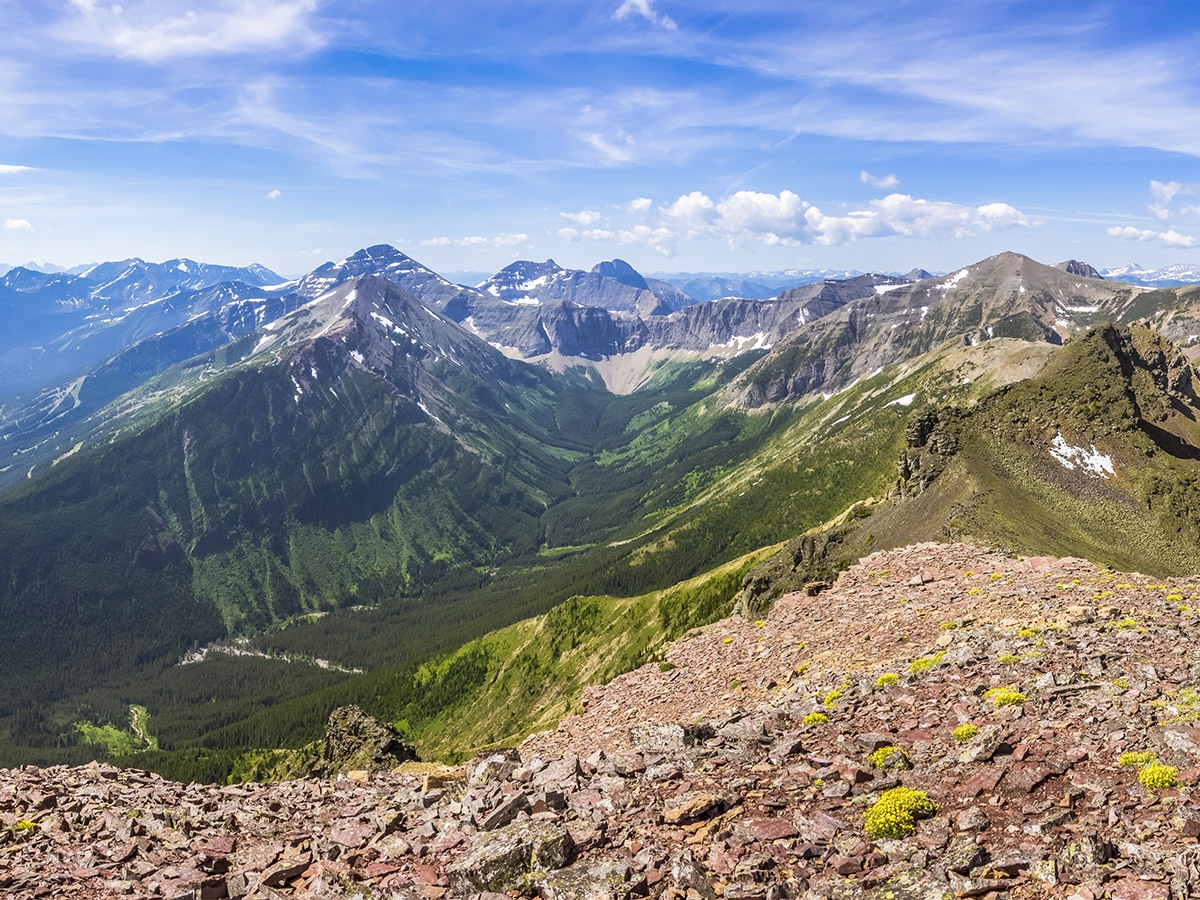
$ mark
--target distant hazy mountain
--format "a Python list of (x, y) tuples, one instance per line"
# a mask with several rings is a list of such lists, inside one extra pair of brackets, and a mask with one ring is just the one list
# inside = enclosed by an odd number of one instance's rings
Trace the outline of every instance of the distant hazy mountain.
[(1133, 284), (1158, 287), (1168, 287), (1200, 283), (1200, 264), (1177, 264), (1162, 268), (1154, 269), (1145, 268), (1136, 263), (1131, 263), (1123, 266), (1099, 270), (1100, 274), (1106, 279), (1122, 281)]
[[(270, 297), (267, 287), (283, 281), (277, 274), (260, 265), (244, 267), (217, 266), (180, 258), (157, 264), (135, 259), (89, 265), (77, 273), (44, 272), (18, 266), (0, 276), (0, 354), (0, 402), (17, 394), (49, 385), (64, 377), (78, 375), (132, 343), (171, 330), (225, 305)], [(264, 322), (257, 316), (253, 328)]]

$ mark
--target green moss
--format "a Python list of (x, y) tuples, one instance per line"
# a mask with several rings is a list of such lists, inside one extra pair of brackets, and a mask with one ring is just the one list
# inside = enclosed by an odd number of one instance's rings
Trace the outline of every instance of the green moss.
[(864, 827), (866, 834), (873, 839), (896, 839), (908, 836), (915, 830), (915, 819), (935, 815), (938, 809), (925, 792), (905, 787), (897, 787), (883, 793), (868, 811), (865, 818)]
[(1011, 653), (1006, 653), (998, 655), (997, 660), (999, 663), (1007, 665), (1019, 662), (1021, 658), (1019, 655)]
[(1174, 692), (1168, 692), (1163, 698), (1153, 701), (1153, 705), (1164, 709), (1168, 714), (1164, 721), (1169, 722), (1192, 722), (1200, 719), (1200, 691), (1194, 686), (1189, 686)]

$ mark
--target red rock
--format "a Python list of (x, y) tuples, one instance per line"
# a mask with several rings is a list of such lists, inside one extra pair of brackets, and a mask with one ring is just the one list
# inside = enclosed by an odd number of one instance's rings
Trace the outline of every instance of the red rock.
[(368, 879), (378, 879), (401, 870), (402, 866), (394, 861), (386, 861), (378, 860), (368, 864), (364, 870), (364, 876)]
[(796, 837), (799, 833), (791, 819), (777, 818), (768, 818), (747, 821), (743, 823), (741, 827), (756, 839), (762, 841), (769, 841)]
[(1135, 876), (1128, 876), (1108, 886), (1112, 900), (1170, 900), (1170, 891), (1167, 885), (1157, 882), (1141, 880)]
[(444, 883), (435, 867), (427, 864), (417, 865), (415, 872), (415, 879), (418, 884), (427, 885), (438, 885)]

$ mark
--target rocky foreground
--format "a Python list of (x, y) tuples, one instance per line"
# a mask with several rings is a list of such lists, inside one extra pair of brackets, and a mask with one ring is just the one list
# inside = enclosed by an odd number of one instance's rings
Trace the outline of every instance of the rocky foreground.
[[(676, 643), (665, 660), (587, 692), (584, 713), (512, 750), (482, 755), (464, 767), (417, 774), (354, 772), (336, 779), (236, 786), (182, 785), (106, 766), (0, 771), (0, 895), (7, 897), (381, 897), (706, 898), (1071, 898), (1077, 900), (1200, 897), (1200, 811), (1193, 793), (1200, 776), (1200, 591), (1194, 582), (1108, 573), (1080, 560), (1014, 559), (959, 545), (923, 545), (867, 557), (819, 596), (785, 596), (762, 623), (729, 618)], [(871, 836), (867, 812), (884, 793), (899, 786), (926, 794), (911, 818), (874, 816), (891, 836)]]

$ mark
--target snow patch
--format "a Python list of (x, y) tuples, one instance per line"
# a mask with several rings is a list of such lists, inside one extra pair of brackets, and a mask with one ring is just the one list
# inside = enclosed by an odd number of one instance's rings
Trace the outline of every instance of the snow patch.
[(907, 286), (906, 282), (901, 284), (889, 285), (876, 285), (874, 289), (877, 295), (882, 295)]
[(911, 393), (886, 403), (885, 407), (894, 405), (898, 405), (908, 407), (912, 405), (917, 394)]
[(942, 290), (947, 290), (957, 286), (960, 281), (967, 277), (970, 273), (969, 267), (955, 273), (938, 287)]
[(1107, 477), (1115, 475), (1111, 456), (1100, 454), (1092, 444), (1089, 448), (1075, 447), (1067, 443), (1059, 431), (1050, 445), (1050, 454), (1064, 467), (1070, 469), (1080, 469), (1093, 477)]
[(423, 401), (419, 400), (417, 402), (418, 408), (432, 419), (440, 424), (445, 425), (443, 421), (434, 414), (430, 410)]
[(765, 332), (759, 332), (755, 334), (747, 336), (732, 336), (729, 341), (723, 344), (714, 344), (713, 347), (736, 347), (738, 354), (747, 350), (770, 349), (771, 345)]
[(361, 352), (354, 350), (350, 352), (350, 356), (360, 365), (364, 365), (364, 358)]

